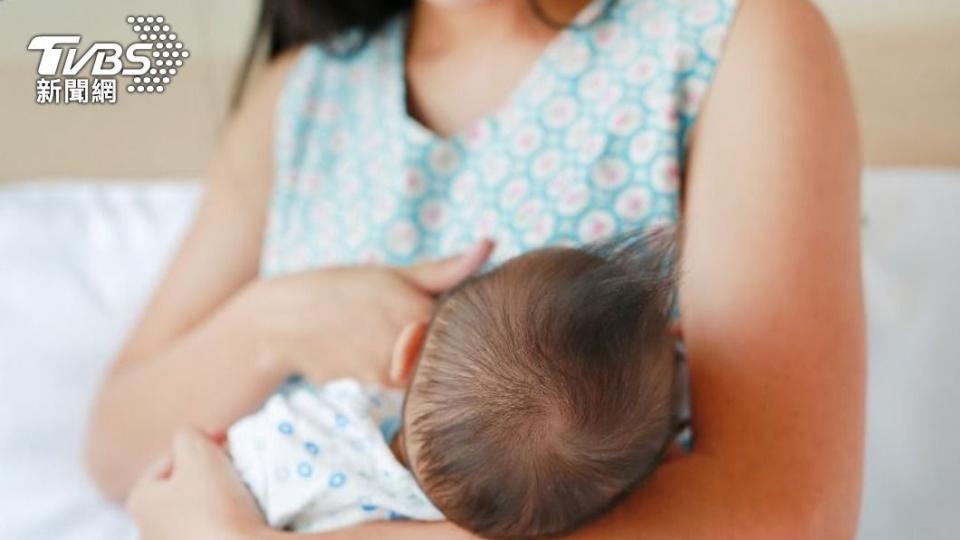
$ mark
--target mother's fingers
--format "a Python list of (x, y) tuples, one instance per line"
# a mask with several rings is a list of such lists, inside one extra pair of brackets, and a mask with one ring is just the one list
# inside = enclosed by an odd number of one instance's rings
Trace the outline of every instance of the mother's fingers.
[(421, 263), (412, 267), (398, 270), (403, 276), (415, 286), (430, 294), (439, 294), (451, 288), (481, 268), (491, 254), (495, 246), (494, 242), (488, 238), (477, 243), (464, 253), (438, 260)]
[(209, 436), (192, 427), (187, 426), (180, 429), (176, 432), (173, 442), (173, 466), (176, 471), (186, 468), (190, 468), (197, 464), (204, 465), (210, 461), (226, 457), (221, 446), (222, 442), (217, 440), (217, 436)]
[(179, 468), (181, 462), (187, 460), (198, 452), (199, 446), (203, 442), (203, 437), (198, 431), (191, 427), (181, 427), (175, 434), (173, 440), (173, 451), (174, 461)]
[(125, 507), (135, 520), (139, 519), (142, 510), (148, 510), (154, 504), (154, 500), (167, 484), (172, 470), (172, 460), (169, 455), (158, 459), (145, 469), (132, 488), (125, 502)]
[(169, 478), (172, 471), (173, 460), (169, 454), (167, 454), (157, 459), (146, 468), (143, 473), (143, 477), (160, 480)]

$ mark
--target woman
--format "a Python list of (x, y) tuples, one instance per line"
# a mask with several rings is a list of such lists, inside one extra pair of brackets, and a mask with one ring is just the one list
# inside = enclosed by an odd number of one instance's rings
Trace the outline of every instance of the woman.
[[(255, 408), (292, 372), (318, 382), (342, 376), (402, 385), (384, 374), (390, 345), (404, 324), (429, 317), (434, 297), (482, 265), (492, 246), (476, 239), (495, 237), (499, 258), (538, 244), (583, 241), (595, 236), (675, 220), (683, 208), (685, 231), (680, 313), (690, 363), (697, 444), (691, 455), (664, 464), (644, 487), (602, 519), (580, 531), (583, 538), (850, 538), (856, 530), (863, 440), (864, 344), (859, 259), (858, 143), (851, 100), (834, 39), (817, 11), (805, 0), (572, 0), (429, 0), (385, 2), (266, 2), (274, 57), (257, 87), (246, 94), (210, 167), (208, 189), (195, 222), (147, 311), (104, 384), (92, 421), (89, 466), (104, 492), (127, 501), (146, 538), (252, 538), (286, 534), (267, 531), (222, 450), (186, 425), (215, 434)], [(337, 532), (330, 537), (449, 538), (464, 534), (448, 524), (382, 523)], [(146, 465), (166, 453), (175, 431), (171, 464)], [(326, 46), (300, 44), (316, 37)], [(465, 249), (462, 255), (423, 263)]]

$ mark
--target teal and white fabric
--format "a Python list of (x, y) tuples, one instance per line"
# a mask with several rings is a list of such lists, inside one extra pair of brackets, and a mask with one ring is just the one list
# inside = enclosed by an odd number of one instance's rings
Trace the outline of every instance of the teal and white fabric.
[(374, 263), (404, 264), (457, 252), (483, 236), (498, 240), (495, 262), (544, 245), (582, 244), (628, 230), (676, 222), (680, 179), (690, 132), (709, 89), (738, 0), (596, 0), (581, 12), (572, 28), (560, 32), (502, 107), (451, 137), (439, 137), (407, 114), (403, 67), (406, 19), (397, 19), (351, 55), (335, 54), (317, 45), (307, 47), (291, 73), (279, 106), (275, 149), (276, 179), (262, 261), (264, 276), (327, 265)]

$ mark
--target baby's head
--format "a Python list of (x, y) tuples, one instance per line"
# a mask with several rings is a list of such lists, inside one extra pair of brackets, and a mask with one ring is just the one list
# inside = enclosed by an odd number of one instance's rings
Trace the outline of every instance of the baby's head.
[(429, 498), (448, 519), (484, 537), (523, 538), (566, 533), (601, 514), (653, 470), (673, 432), (675, 366), (674, 343), (669, 329), (674, 255), (670, 239), (665, 235), (623, 238), (586, 249), (556, 248), (539, 250), (518, 257), (489, 272), (466, 281), (443, 297), (422, 341), (410, 350), (417, 362), (404, 407), (404, 448), (411, 471)]

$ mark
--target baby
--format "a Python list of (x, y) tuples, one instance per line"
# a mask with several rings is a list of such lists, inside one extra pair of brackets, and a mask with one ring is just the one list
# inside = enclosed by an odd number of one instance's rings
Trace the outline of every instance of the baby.
[(237, 423), (229, 432), (229, 447), (235, 463), (272, 526), (314, 533), (377, 519), (448, 520), (483, 537), (525, 538), (565, 534), (600, 515), (636, 486), (654, 469), (677, 430), (677, 384), (674, 339), (670, 331), (675, 255), (671, 236), (663, 233), (624, 237), (586, 248), (548, 248), (521, 255), (488, 272), (469, 279), (443, 296), (425, 332), (404, 332), (397, 345), (394, 362), (413, 372), (406, 396), (341, 380), (318, 387), (295, 381), (267, 402), (263, 410)]

